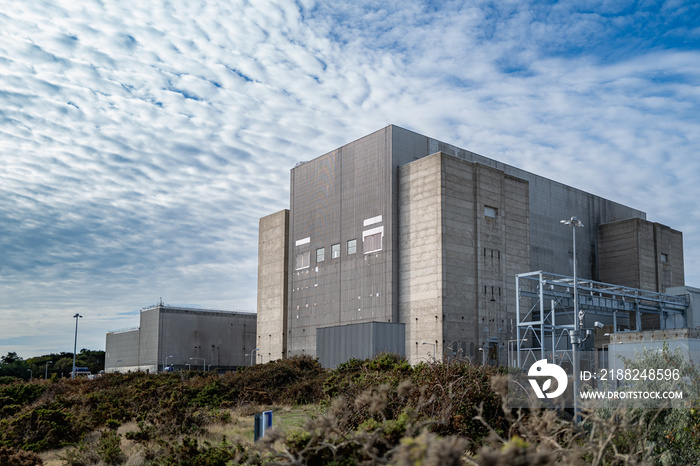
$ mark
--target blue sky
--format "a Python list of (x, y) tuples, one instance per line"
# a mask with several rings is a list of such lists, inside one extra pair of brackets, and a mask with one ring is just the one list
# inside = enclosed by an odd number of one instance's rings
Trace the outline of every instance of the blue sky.
[(308, 160), (392, 123), (646, 211), (649, 218), (684, 232), (686, 283), (700, 287), (700, 182), (700, 5), (690, 1), (541, 1), (357, 2), (189, 0), (139, 2), (7, 0), (0, 3), (0, 320), (0, 354), (15, 350), (25, 357), (56, 351), (72, 351), (75, 312), (82, 313), (78, 346), (103, 350), (106, 331), (138, 325), (138, 310), (159, 301), (232, 310), (256, 310), (257, 219), (288, 206), (289, 170), (297, 161)]

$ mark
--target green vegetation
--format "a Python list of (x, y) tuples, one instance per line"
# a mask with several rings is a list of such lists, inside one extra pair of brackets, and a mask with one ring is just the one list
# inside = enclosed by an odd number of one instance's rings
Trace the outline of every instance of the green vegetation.
[[(16, 352), (9, 352), (6, 356), (0, 357), (0, 383), (9, 383), (9, 377), (27, 380), (31, 378), (58, 377), (69, 377), (72, 370), (73, 358), (73, 353), (56, 353), (30, 358), (26, 360), (18, 356)], [(88, 367), (94, 375), (104, 369), (105, 357), (104, 351), (81, 349), (76, 356), (76, 367)]]
[[(384, 355), (368, 361), (350, 361), (331, 371), (323, 370), (315, 359), (304, 357), (250, 367), (221, 375), (199, 372), (109, 374), (94, 380), (51, 379), (28, 382), (11, 379), (0, 385), (0, 464), (67, 464), (71, 465), (112, 464), (192, 465), (265, 464), (351, 465), (356, 464), (485, 464), (685, 464), (696, 459), (700, 449), (700, 408), (684, 406), (682, 413), (669, 414), (669, 410), (636, 412), (583, 410), (583, 423), (574, 426), (564, 415), (551, 410), (510, 410), (502, 404), (507, 383), (500, 369), (457, 362), (410, 365), (396, 356)], [(253, 413), (273, 408), (276, 428), (257, 443), (252, 442)], [(662, 454), (661, 448), (679, 448), (677, 441), (683, 441), (683, 454)]]

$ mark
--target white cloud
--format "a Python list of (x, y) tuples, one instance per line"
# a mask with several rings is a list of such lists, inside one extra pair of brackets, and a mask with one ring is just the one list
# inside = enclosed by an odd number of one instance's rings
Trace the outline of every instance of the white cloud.
[(649, 217), (685, 232), (687, 283), (699, 285), (700, 219), (693, 202), (700, 196), (697, 123), (699, 66), (698, 35), (683, 23), (683, 12), (659, 5), (631, 10), (609, 2), (584, 9), (576, 3), (444, 2), (437, 8), (418, 2), (173, 1), (138, 5), (116, 1), (52, 2), (10, 0), (0, 6), (0, 256), (0, 314), (8, 318), (0, 336), (0, 351), (17, 349), (17, 340), (3, 344), (8, 337), (23, 337), (35, 344), (27, 353), (67, 349), (60, 345), (72, 342), (70, 318), (76, 310), (85, 314), (86, 347), (101, 347), (108, 329), (135, 325), (135, 318), (122, 315), (162, 298), (171, 303), (197, 303), (219, 308), (254, 310), (258, 218), (287, 206), (290, 168), (391, 122), (647, 211)]

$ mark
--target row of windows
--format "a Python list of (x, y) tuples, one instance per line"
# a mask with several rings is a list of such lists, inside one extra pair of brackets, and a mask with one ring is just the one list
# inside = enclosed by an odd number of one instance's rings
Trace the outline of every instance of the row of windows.
[[(382, 237), (381, 232), (373, 235), (369, 235), (364, 238), (364, 250), (365, 254), (382, 250)], [(296, 254), (295, 269), (298, 270), (310, 267), (310, 250)], [(346, 250), (348, 255), (356, 254), (357, 250), (357, 239), (347, 240)], [(340, 257), (340, 243), (331, 245), (331, 259), (336, 259)], [(318, 248), (316, 251), (316, 263), (325, 262), (325, 248)]]

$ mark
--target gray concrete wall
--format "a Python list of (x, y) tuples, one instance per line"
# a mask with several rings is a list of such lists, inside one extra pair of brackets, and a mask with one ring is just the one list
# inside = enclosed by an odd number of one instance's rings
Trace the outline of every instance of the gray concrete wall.
[(286, 357), (288, 289), (287, 277), (289, 264), (288, 260), (289, 236), (289, 209), (261, 218), (259, 229), (258, 260), (257, 331), (257, 346), (260, 357), (257, 362), (268, 362)]
[(599, 275), (600, 281), (653, 291), (665, 292), (668, 287), (684, 286), (684, 273), (682, 233), (663, 225), (636, 218), (603, 224), (598, 227), (598, 255), (600, 259)]
[[(467, 244), (458, 235), (459, 230), (455, 230), (452, 241), (444, 241), (445, 264), (452, 267), (445, 270), (445, 331), (446, 345), (451, 348), (450, 355), (454, 357), (466, 356), (481, 359), (478, 348), (484, 348), (489, 360), (506, 363), (506, 341), (515, 338), (515, 274), (530, 271), (528, 182), (506, 174), (499, 170), (476, 163), (469, 163), (447, 156), (444, 173), (452, 174), (453, 180), (444, 189), (453, 199), (450, 209), (444, 208), (445, 218), (461, 219), (466, 237), (471, 233), (473, 249), (467, 254)], [(458, 202), (471, 201), (470, 217), (465, 216)], [(473, 192), (464, 191), (460, 197), (458, 185), (473, 186)], [(456, 255), (453, 241), (460, 243), (463, 251), (461, 257)], [(462, 177), (455, 176), (460, 165), (465, 169)], [(470, 293), (465, 296), (459, 294), (466, 291)], [(444, 200), (451, 199), (446, 194)], [(467, 167), (472, 175), (466, 172)]]
[[(474, 164), (443, 154), (441, 172), (442, 179), (441, 200), (441, 230), (442, 284), (441, 297), (443, 305), (440, 318), (443, 329), (443, 338), (440, 345), (442, 350), (437, 357), (458, 358), (473, 356), (480, 344), (480, 291), (483, 287), (485, 255), (480, 252), (488, 246), (488, 265), (496, 264), (498, 270), (501, 259), (506, 258), (492, 253), (494, 245), (484, 243), (482, 227), (487, 226), (486, 230), (491, 231), (495, 225), (485, 225), (477, 220), (483, 213), (483, 206), (479, 209), (477, 205), (478, 187), (481, 183), (477, 168)], [(501, 208), (500, 204), (489, 199), (488, 204)], [(493, 277), (489, 277), (489, 285), (495, 284)], [(499, 296), (497, 283), (495, 296)]]
[(105, 371), (110, 372), (115, 370), (122, 372), (141, 370), (157, 371), (162, 370), (165, 363), (184, 369), (188, 363), (192, 369), (200, 368), (205, 364), (213, 370), (219, 366), (225, 367), (249, 365), (249, 359), (243, 356), (255, 348), (256, 314), (183, 308), (159, 305), (140, 311), (140, 329), (123, 332), (107, 333)]
[(149, 309), (142, 310), (140, 314), (139, 349), (139, 364), (147, 364), (151, 361), (158, 361), (160, 352), (160, 343), (162, 335), (159, 309), (157, 306)]
[[(162, 343), (161, 350), (157, 359), (162, 364), (169, 355), (168, 363), (181, 367), (189, 363), (192, 369), (200, 369), (204, 363), (213, 369), (219, 366), (247, 366), (251, 361), (244, 356), (255, 348), (256, 315), (252, 313), (242, 313), (165, 307), (161, 309)], [(142, 364), (148, 362), (141, 360)]]
[[(394, 322), (438, 316), (435, 331), (421, 325), (407, 328), (407, 354), (411, 359), (430, 352), (427, 346), (416, 349), (426, 339), (439, 347), (441, 353), (456, 346), (464, 353), (484, 343), (485, 336), (493, 334), (509, 336), (514, 324), (510, 322), (510, 303), (515, 301), (514, 274), (533, 270), (542, 270), (571, 276), (573, 263), (572, 229), (559, 221), (576, 215), (586, 226), (577, 231), (577, 273), (580, 278), (599, 279), (599, 259), (596, 245), (599, 225), (633, 217), (645, 219), (645, 213), (396, 126), (387, 127), (294, 168), (291, 172), (291, 182), (288, 249), (289, 253), (288, 274), (287, 355), (316, 354), (315, 328), (357, 322), (380, 321)], [(430, 276), (419, 277), (420, 247), (414, 245), (402, 252), (407, 236), (416, 235), (423, 226), (404, 225), (406, 216), (426, 208), (422, 205), (410, 206), (402, 193), (412, 181), (404, 179), (413, 168), (404, 173), (404, 167), (438, 152), (484, 167), (472, 172), (471, 185), (441, 177), (440, 209), (453, 204), (454, 216), (442, 214), (440, 222), (450, 238), (441, 257), (462, 254), (469, 248), (487, 255), (483, 260), (474, 262), (473, 270), (457, 259), (442, 263), (440, 276), (454, 281), (454, 286), (445, 288), (438, 278), (432, 285)], [(459, 299), (460, 293), (476, 293), (473, 315), (482, 320), (477, 327), (443, 337), (442, 312), (437, 312), (443, 301), (437, 307), (425, 305), (420, 312), (412, 299), (404, 299), (410, 282), (417, 293), (428, 293), (427, 287), (439, 287), (447, 295), (427, 299)], [(374, 228), (381, 228), (385, 239), (382, 250), (373, 254), (363, 254), (363, 233)], [(472, 225), (459, 238), (459, 230), (469, 225), (459, 209), (466, 201), (460, 197), (467, 185), (472, 186)], [(508, 221), (491, 224), (479, 216), (488, 201), (507, 216)], [(296, 269), (296, 256), (309, 253), (308, 267)], [(458, 319), (458, 324), (449, 328), (460, 329), (463, 313), (445, 313), (445, 319)], [(347, 240), (357, 239), (357, 254), (347, 255)], [(341, 257), (333, 259), (331, 249), (334, 244), (340, 244)], [(325, 249), (324, 261), (315, 260), (319, 248)], [(406, 277), (401, 270), (409, 265), (411, 270)], [(679, 273), (673, 268), (668, 270), (675, 278)], [(422, 268), (430, 269), (432, 258)]]
[(421, 361), (429, 361), (435, 353), (439, 358), (443, 351), (442, 300), (443, 285), (442, 222), (442, 154), (438, 153), (403, 166), (399, 168), (398, 198), (399, 236), (399, 321), (406, 324), (406, 356), (409, 362), (413, 364)]
[[(317, 327), (359, 322), (380, 321), (390, 322), (396, 320), (393, 301), (392, 243), (384, 240), (382, 250), (369, 254), (364, 253), (363, 233), (380, 228), (384, 238), (391, 237), (391, 177), (389, 147), (386, 131), (382, 130), (294, 168), (291, 173), (291, 198), (289, 246), (288, 355), (315, 354), (316, 348), (315, 332)], [(309, 252), (309, 267), (297, 269), (297, 255)], [(348, 254), (348, 243), (351, 239), (356, 241), (356, 254)], [(340, 257), (332, 258), (332, 246), (339, 245)], [(316, 255), (320, 248), (324, 249), (324, 261), (318, 261)]]
[[(684, 270), (683, 245), (682, 233), (667, 226), (655, 222), (653, 225), (654, 234), (655, 254), (650, 258), (656, 266), (657, 272), (657, 291), (664, 292), (670, 287), (685, 285)], [(666, 263), (662, 259), (662, 255), (665, 255)]]
[(137, 370), (139, 363), (139, 358), (140, 332), (138, 328), (132, 330), (117, 332), (111, 332), (106, 335), (105, 368), (105, 372)]
[(543, 270), (564, 275), (571, 275), (573, 264), (573, 249), (572, 234), (569, 227), (560, 224), (560, 220), (576, 216), (584, 223), (585, 227), (577, 231), (577, 271), (580, 278), (598, 279), (596, 250), (597, 226), (601, 224), (633, 217), (646, 218), (646, 214), (642, 211), (608, 200), (529, 172), (413, 132), (396, 126), (390, 126), (392, 142), (394, 165), (398, 166), (440, 151), (446, 154), (501, 170), (504, 174), (528, 181), (529, 187), (530, 270)]

